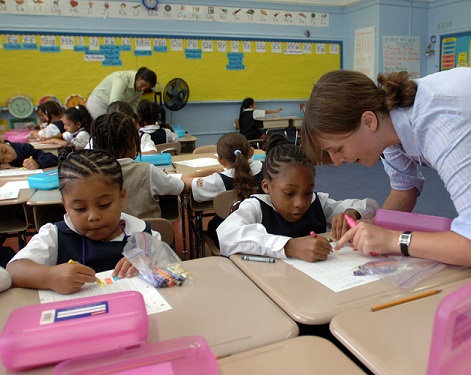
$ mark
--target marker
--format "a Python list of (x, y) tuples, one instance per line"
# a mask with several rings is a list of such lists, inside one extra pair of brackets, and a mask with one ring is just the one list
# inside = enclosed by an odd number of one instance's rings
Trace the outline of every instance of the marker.
[(275, 259), (274, 258), (270, 258), (251, 256), (242, 256), (241, 259), (248, 261), (264, 262), (269, 263), (275, 263)]
[(311, 231), (310, 234), (313, 238), (317, 238), (317, 234), (313, 231)]
[(416, 300), (430, 296), (440, 293), (443, 290), (432, 290), (430, 291), (429, 291), (410, 296), (400, 299), (386, 303), (374, 306), (369, 309), (373, 312), (391, 307)]
[[(351, 228), (353, 228), (357, 226), (357, 224), (355, 220), (346, 214), (344, 214), (344, 218), (346, 219), (347, 223), (350, 227)], [(377, 252), (371, 252), (370, 254), (373, 256), (377, 256), (378, 255)]]

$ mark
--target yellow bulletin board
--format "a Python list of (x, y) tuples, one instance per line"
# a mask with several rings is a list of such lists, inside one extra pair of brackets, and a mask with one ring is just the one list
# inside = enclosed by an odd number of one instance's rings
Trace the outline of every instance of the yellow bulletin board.
[(259, 100), (297, 100), (307, 98), (318, 78), (326, 72), (342, 68), (342, 43), (338, 41), (301, 41), (247, 40), (146, 36), (113, 36), (17, 34), (0, 34), (0, 59), (2, 67), (2, 80), (0, 94), (0, 106), (6, 106), (11, 98), (17, 95), (27, 95), (36, 105), (43, 96), (55, 96), (64, 103), (69, 96), (77, 94), (86, 98), (98, 83), (107, 75), (118, 70), (136, 70), (143, 65), (155, 71), (163, 88), (172, 78), (183, 78), (190, 87), (190, 102), (239, 101), (248, 96), (255, 97)]

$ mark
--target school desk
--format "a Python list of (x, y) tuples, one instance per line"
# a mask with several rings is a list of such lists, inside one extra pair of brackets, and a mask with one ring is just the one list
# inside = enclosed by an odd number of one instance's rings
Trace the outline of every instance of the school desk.
[(182, 137), (180, 137), (176, 140), (181, 143), (181, 153), (189, 153), (191, 154), (196, 147), (196, 142), (198, 138), (197, 138), (192, 135), (187, 133)]
[(292, 373), (298, 375), (310, 375), (314, 374), (331, 375), (347, 374), (349, 375), (364, 374), (364, 372), (333, 344), (329, 341), (323, 338), (315, 336), (301, 336), (227, 357), (218, 360), (219, 373), (221, 375), (261, 374), (280, 375), (284, 375)]
[(53, 144), (47, 144), (39, 142), (34, 140), (29, 143), (36, 149), (42, 150), (42, 151), (46, 152), (50, 152), (55, 155), (58, 155), (59, 149), (64, 146), (63, 145)]
[[(426, 374), (428, 363), (434, 323), (435, 313), (440, 302), (448, 295), (471, 281), (471, 280), (462, 280), (442, 286), (435, 286), (431, 289), (442, 289), (440, 293), (402, 304), (373, 312), (369, 310), (374, 304), (368, 304), (363, 307), (344, 312), (334, 317), (330, 325), (330, 329), (334, 336), (364, 364), (375, 374), (413, 374), (417, 375)], [(393, 296), (388, 300), (395, 300)]]
[(267, 130), (274, 129), (284, 129), (290, 126), (294, 126), (298, 128), (302, 126), (302, 121), (303, 119), (296, 116), (287, 116), (283, 117), (268, 117), (259, 120), (263, 122), (263, 129)]
[[(192, 283), (187, 281), (182, 287), (165, 288), (158, 290), (173, 309), (149, 316), (149, 332), (148, 341), (157, 341), (189, 335), (200, 335), (204, 337), (216, 356), (226, 356), (296, 337), (299, 333), (298, 326), (263, 293), (228, 259), (220, 256), (184, 261), (183, 266), (193, 278)], [(2, 330), (8, 317), (15, 308), (40, 302), (37, 290), (18, 288), (14, 288), (0, 293), (0, 331)], [(41, 371), (32, 373), (51, 374), (51, 367)], [(4, 369), (0, 364), (0, 375)]]
[[(230, 256), (231, 260), (263, 291), (284, 311), (294, 320), (302, 324), (315, 325), (329, 323), (335, 315), (354, 308), (378, 304), (393, 299), (402, 297), (411, 292), (380, 279), (376, 281), (339, 292), (335, 292), (297, 269), (281, 260), (277, 259), (275, 263), (267, 263), (242, 260), (239, 254)], [(447, 267), (421, 281), (414, 290), (421, 290), (425, 288), (437, 288), (455, 281), (463, 279), (471, 279), (471, 268), (464, 269), (459, 267)]]

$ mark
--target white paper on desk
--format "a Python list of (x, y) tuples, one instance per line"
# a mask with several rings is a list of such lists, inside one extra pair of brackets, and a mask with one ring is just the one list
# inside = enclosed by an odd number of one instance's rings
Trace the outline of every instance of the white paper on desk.
[(6, 183), (1, 187), (0, 186), (0, 191), (3, 190), (29, 189), (29, 184), (27, 180), (22, 180), (18, 181), (9, 181)]
[(43, 169), (37, 169), (31, 170), (20, 168), (14, 168), (12, 169), (8, 169), (0, 170), (0, 177), (11, 176), (16, 176), (29, 175), (43, 173)]
[(11, 190), (0, 189), (0, 200), (3, 200), (14, 199), (18, 198), (19, 193), (19, 189)]
[(175, 164), (179, 164), (194, 168), (211, 166), (220, 165), (217, 159), (211, 158), (196, 158), (198, 159), (193, 159), (191, 160), (174, 162)]
[(338, 292), (369, 283), (380, 279), (374, 276), (353, 276), (353, 269), (372, 260), (371, 257), (368, 257), (357, 251), (353, 251), (348, 244), (336, 252), (330, 254), (326, 261), (314, 262), (308, 262), (297, 259), (286, 259), (285, 262), (291, 265), (335, 292)]
[(138, 291), (143, 295), (148, 315), (167, 311), (173, 309), (161, 295), (156, 288), (152, 286), (138, 276), (131, 278), (118, 279), (111, 276), (113, 271), (109, 270), (104, 272), (96, 273), (96, 277), (104, 281), (105, 286), (94, 283), (86, 283), (78, 292), (67, 295), (63, 295), (50, 290), (38, 290), (40, 302), (44, 303), (68, 300), (78, 298), (94, 296), (111, 293), (129, 291)]
[(180, 180), (182, 179), (182, 174), (180, 173), (168, 173), (168, 175)]

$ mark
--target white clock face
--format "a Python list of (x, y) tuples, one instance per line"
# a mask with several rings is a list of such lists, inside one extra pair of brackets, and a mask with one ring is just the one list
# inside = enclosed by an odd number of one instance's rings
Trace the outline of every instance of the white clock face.
[(9, 103), (8, 107), (11, 114), (12, 115), (18, 118), (27, 118), (33, 113), (34, 109), (33, 103), (28, 98), (21, 96), (17, 96), (12, 99)]
[(159, 0), (142, 0), (144, 6), (148, 9), (153, 10), (157, 7), (158, 1)]

